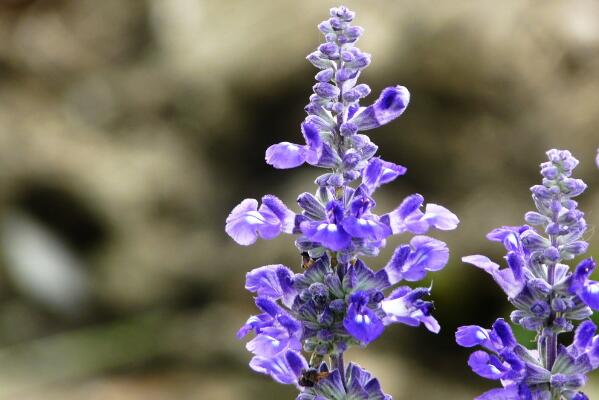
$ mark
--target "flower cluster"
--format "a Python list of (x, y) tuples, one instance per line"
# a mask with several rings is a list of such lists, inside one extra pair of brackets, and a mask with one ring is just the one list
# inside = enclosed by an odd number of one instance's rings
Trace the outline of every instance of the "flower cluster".
[[(542, 184), (533, 186), (530, 190), (537, 210), (526, 213), (525, 220), (529, 225), (505, 227), (494, 230), (486, 236), (489, 240), (501, 242), (508, 252), (505, 257), (508, 268), (503, 268), (481, 255), (464, 257), (463, 261), (482, 269), (491, 275), (516, 309), (511, 315), (512, 322), (537, 333), (537, 349), (530, 350), (517, 343), (508, 324), (499, 318), (490, 330), (475, 326), (460, 327), (456, 334), (457, 344), (466, 347), (482, 346), (486, 351), (478, 350), (470, 356), (469, 365), (476, 374), (489, 379), (501, 380), (503, 388), (492, 390), (477, 398), (483, 400), (528, 399), (553, 400), (557, 399), (582, 400), (587, 398), (579, 389), (584, 385), (587, 373), (599, 366), (599, 336), (595, 336), (596, 326), (588, 319), (599, 306), (599, 283), (588, 279), (595, 267), (595, 262), (589, 258), (580, 262), (573, 271), (564, 263), (587, 251), (588, 243), (582, 239), (587, 227), (584, 216), (573, 199), (586, 189), (585, 182), (571, 177), (578, 162), (568, 151), (551, 150), (547, 152), (548, 161), (541, 164)], [(584, 320), (576, 330), (573, 344), (567, 347), (558, 343), (558, 334), (574, 330), (574, 322)]]
[[(434, 304), (426, 299), (431, 289), (399, 286), (400, 281), (420, 281), (428, 272), (441, 270), (448, 262), (449, 252), (445, 243), (424, 235), (429, 229), (452, 230), (458, 225), (458, 217), (442, 206), (424, 203), (423, 197), (417, 194), (409, 196), (393, 211), (379, 216), (374, 211), (376, 203), (372, 196), (376, 189), (406, 173), (406, 168), (375, 157), (377, 146), (363, 132), (383, 125), (400, 116), (408, 105), (409, 93), (405, 87), (397, 86), (384, 89), (377, 100), (367, 107), (360, 106), (360, 100), (370, 94), (369, 86), (357, 83), (361, 71), (370, 64), (370, 55), (359, 50), (354, 44), (363, 33), (363, 28), (351, 25), (355, 13), (344, 7), (331, 8), (330, 18), (318, 26), (327, 41), (306, 58), (319, 69), (301, 129), (306, 144), (278, 143), (266, 150), (266, 162), (276, 168), (293, 168), (305, 163), (327, 170), (315, 180), (317, 187), (314, 193), (301, 193), (296, 200), (302, 212), (296, 214), (274, 195), (263, 196), (260, 205), (256, 199), (246, 199), (233, 209), (226, 221), (226, 232), (239, 244), (250, 245), (259, 238), (270, 239), (282, 233), (297, 235), (295, 243), (301, 258), (302, 271), (297, 273), (281, 264), (260, 267), (247, 274), (246, 289), (256, 294), (255, 303), (261, 314), (250, 317), (238, 332), (239, 339), (252, 332), (256, 335), (245, 346), (254, 355), (250, 363), (252, 370), (269, 375), (278, 382), (297, 385), (300, 390), (299, 399), (387, 399), (376, 379), (355, 364), (344, 365), (343, 354), (349, 346), (367, 344), (381, 335), (386, 325), (400, 323), (415, 326), (422, 324), (432, 332), (439, 332), (439, 325), (431, 314)], [(375, 272), (366, 265), (362, 257), (377, 255), (390, 236), (408, 232), (415, 235), (408, 244), (399, 246), (385, 267)]]

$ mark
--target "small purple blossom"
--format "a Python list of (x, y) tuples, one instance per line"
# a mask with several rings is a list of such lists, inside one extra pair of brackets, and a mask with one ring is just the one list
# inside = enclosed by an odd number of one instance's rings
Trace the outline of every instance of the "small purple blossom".
[(386, 315), (384, 320), (385, 324), (398, 323), (402, 323), (411, 326), (418, 326), (422, 323), (430, 332), (437, 333), (441, 330), (437, 320), (430, 314), (434, 307), (433, 302), (422, 300), (423, 297), (430, 295), (431, 288), (422, 288), (412, 289), (406, 286), (395, 289), (382, 303), (382, 308)]
[[(378, 147), (362, 132), (382, 126), (402, 115), (409, 103), (410, 93), (404, 86), (387, 87), (368, 107), (359, 105), (371, 92), (367, 84), (357, 82), (361, 72), (371, 63), (371, 56), (354, 45), (363, 32), (362, 28), (350, 25), (355, 14), (344, 6), (331, 9), (330, 18), (318, 25), (326, 40), (306, 58), (319, 70), (301, 127), (303, 143), (282, 142), (268, 147), (265, 156), (266, 162), (275, 168), (286, 169), (306, 164), (326, 170), (315, 179), (317, 187), (313, 193), (304, 192), (296, 198), (301, 212), (295, 213), (273, 195), (264, 196), (260, 205), (255, 199), (246, 199), (233, 209), (226, 221), (225, 231), (239, 244), (251, 245), (259, 238), (271, 239), (283, 233), (296, 236), (295, 244), (301, 256), (302, 271), (297, 273), (282, 264), (268, 265), (254, 269), (246, 274), (246, 289), (256, 295), (255, 303), (260, 312), (250, 317), (237, 333), (238, 339), (253, 333), (245, 348), (254, 355), (249, 365), (254, 371), (271, 376), (276, 382), (298, 386), (300, 400), (348, 399), (383, 400), (392, 398), (383, 393), (377, 379), (355, 364), (344, 365), (343, 355), (350, 346), (364, 346), (380, 337), (386, 325), (397, 323), (415, 327), (422, 324), (431, 332), (438, 333), (441, 327), (432, 315), (433, 303), (425, 299), (431, 294), (431, 288), (396, 287), (402, 282), (421, 281), (428, 273), (441, 270), (448, 263), (449, 251), (444, 242), (422, 235), (432, 229), (453, 230), (460, 222), (453, 212), (436, 204), (424, 204), (424, 198), (417, 194), (408, 196), (396, 210), (380, 215), (376, 209), (374, 194), (381, 186), (392, 182), (407, 172), (406, 167), (375, 157)], [(373, 270), (363, 261), (367, 257), (377, 255), (390, 236), (409, 232), (416, 235), (406, 244), (400, 245), (385, 268)]]
[(304, 357), (299, 352), (291, 350), (282, 352), (273, 357), (254, 356), (249, 364), (252, 369), (257, 372), (269, 375), (276, 381), (283, 384), (297, 384), (302, 371), (307, 369), (308, 365)]
[[(525, 220), (530, 225), (501, 227), (490, 232), (487, 236), (489, 240), (502, 243), (506, 250), (505, 269), (483, 255), (466, 256), (462, 260), (489, 273), (504, 292), (516, 309), (511, 315), (512, 322), (528, 330), (536, 331), (537, 345), (534, 351), (517, 343), (509, 325), (502, 319), (498, 319), (490, 330), (474, 325), (460, 327), (456, 333), (456, 342), (463, 347), (480, 347), (485, 350), (474, 350), (467, 363), (475, 373), (484, 378), (500, 381), (503, 387), (491, 390), (480, 396), (477, 400), (534, 399), (574, 399), (581, 400), (589, 398), (580, 391), (586, 381), (586, 375), (599, 366), (599, 336), (595, 336), (596, 326), (588, 319), (592, 314), (592, 309), (599, 309), (599, 283), (588, 278), (596, 266), (591, 258), (581, 261), (573, 271), (564, 263), (587, 251), (588, 244), (582, 239), (587, 226), (582, 213), (573, 199), (586, 189), (586, 183), (572, 177), (572, 171), (579, 163), (568, 151), (551, 150), (546, 153), (549, 161), (541, 163), (542, 184), (533, 186), (531, 190), (536, 209), (525, 214)], [(573, 343), (568, 348), (558, 343), (558, 334), (574, 330), (574, 322), (583, 320), (576, 330)]]
[(384, 325), (378, 315), (371, 309), (367, 305), (370, 300), (369, 294), (361, 291), (359, 291), (351, 295), (349, 308), (343, 322), (345, 329), (355, 338), (361, 342), (367, 344), (379, 337), (382, 333), (384, 329)]
[(410, 93), (405, 87), (400, 86), (386, 88), (382, 91), (378, 99), (371, 105), (365, 108), (359, 109), (353, 117), (349, 121), (357, 126), (359, 130), (367, 130), (377, 128), (390, 122), (401, 115), (405, 110), (410, 100)]
[(227, 218), (225, 230), (238, 244), (245, 245), (251, 245), (260, 237), (267, 239), (271, 239), (277, 236), (281, 233), (292, 233), (294, 224), (295, 214), (284, 205), (279, 199), (272, 195), (267, 195), (262, 198), (262, 203), (259, 208), (258, 203), (255, 199), (246, 199), (233, 209)]

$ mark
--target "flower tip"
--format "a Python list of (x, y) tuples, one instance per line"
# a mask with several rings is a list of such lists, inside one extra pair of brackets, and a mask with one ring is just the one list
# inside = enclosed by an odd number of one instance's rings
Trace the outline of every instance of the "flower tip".
[(599, 282), (593, 281), (589, 281), (584, 287), (580, 295), (583, 301), (592, 309), (596, 311), (599, 310)]
[(461, 261), (465, 263), (471, 263), (472, 260), (473, 262), (473, 257), (477, 257), (473, 255), (469, 255), (467, 256), (463, 256), (461, 257)]
[(395, 88), (396, 93), (394, 97), (396, 102), (405, 108), (409, 103), (411, 98), (411, 94), (410, 91), (404, 86), (399, 85), (395, 86)]

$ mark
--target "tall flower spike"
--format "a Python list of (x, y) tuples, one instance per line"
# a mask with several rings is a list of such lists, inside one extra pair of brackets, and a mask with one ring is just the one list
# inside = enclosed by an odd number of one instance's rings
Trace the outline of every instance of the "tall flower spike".
[[(238, 339), (254, 333), (246, 348), (254, 355), (249, 365), (254, 371), (271, 376), (276, 382), (298, 386), (300, 400), (347, 399), (391, 399), (381, 389), (377, 379), (355, 364), (344, 365), (344, 352), (351, 346), (365, 346), (382, 334), (386, 325), (399, 323), (410, 326), (424, 325), (431, 332), (439, 332), (440, 326), (432, 315), (433, 303), (427, 300), (432, 288), (412, 288), (399, 283), (421, 281), (429, 272), (441, 270), (448, 263), (449, 251), (445, 243), (424, 235), (431, 229), (450, 230), (457, 228), (458, 218), (446, 208), (435, 204), (424, 204), (424, 198), (418, 194), (409, 195), (394, 211), (381, 215), (376, 214), (375, 190), (407, 173), (405, 167), (375, 157), (378, 148), (362, 131), (371, 130), (392, 121), (404, 112), (409, 102), (410, 94), (404, 86), (394, 86), (384, 89), (372, 104), (364, 107), (359, 104), (370, 92), (370, 87), (357, 81), (362, 70), (370, 64), (371, 57), (354, 46), (364, 30), (351, 24), (355, 14), (344, 6), (331, 9), (330, 18), (318, 25), (326, 40), (306, 58), (319, 69), (301, 129), (303, 144), (281, 142), (266, 149), (265, 161), (277, 169), (295, 168), (305, 163), (325, 170), (317, 179), (315, 193), (303, 193), (296, 197), (301, 213), (294, 213), (275, 196), (265, 195), (261, 201), (246, 199), (233, 209), (226, 221), (225, 231), (240, 245), (252, 245), (258, 238), (271, 239), (283, 233), (297, 235), (295, 244), (301, 256), (302, 272), (294, 273), (284, 265), (276, 264), (256, 268), (247, 274), (245, 288), (256, 295), (255, 302), (260, 312), (250, 317), (237, 333)], [(407, 232), (418, 235), (397, 248), (385, 267), (373, 272), (362, 258), (376, 255), (390, 236)]]
[[(461, 346), (470, 348), (479, 346), (484, 349), (473, 352), (468, 363), (474, 372), (484, 378), (501, 381), (503, 387), (491, 390), (480, 396), (477, 400), (497, 400), (510, 399), (583, 400), (588, 398), (581, 390), (586, 380), (586, 374), (599, 366), (599, 335), (595, 335), (597, 327), (588, 319), (592, 314), (592, 309), (599, 309), (599, 283), (588, 279), (596, 264), (591, 258), (581, 261), (573, 271), (564, 263), (584, 253), (589, 245), (582, 239), (587, 227), (584, 216), (573, 199), (586, 189), (584, 182), (571, 176), (578, 162), (567, 150), (551, 150), (547, 152), (548, 161), (541, 164), (542, 184), (533, 186), (531, 190), (536, 209), (525, 214), (525, 221), (530, 225), (503, 227), (494, 230), (487, 235), (488, 240), (502, 242), (507, 252), (505, 258), (507, 267), (503, 268), (482, 255), (466, 256), (463, 260), (489, 273), (505, 293), (516, 309), (511, 315), (512, 322), (537, 333), (537, 347), (531, 350), (517, 343), (509, 325), (499, 318), (490, 330), (474, 325), (460, 327), (456, 333), (456, 341)], [(568, 348), (558, 343), (558, 334), (574, 330), (574, 323), (584, 320), (576, 330), (573, 343)]]

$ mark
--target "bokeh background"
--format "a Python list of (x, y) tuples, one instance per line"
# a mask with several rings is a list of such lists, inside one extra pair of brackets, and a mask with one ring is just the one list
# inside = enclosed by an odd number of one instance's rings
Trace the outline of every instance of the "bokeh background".
[[(274, 170), (263, 164), (264, 148), (277, 141), (300, 141), (299, 125), (316, 70), (303, 58), (321, 42), (316, 24), (326, 18), (333, 1), (213, 0), (1, 0), (0, 5), (0, 399), (215, 400), (293, 399), (295, 392), (249, 370), (249, 355), (233, 335), (253, 309), (251, 295), (243, 290), (244, 272), (261, 265), (280, 262), (297, 269), (300, 261), (289, 236), (243, 248), (223, 234), (225, 215), (243, 198), (273, 193), (292, 205), (297, 194), (312, 188), (316, 169)], [(453, 255), (448, 267), (433, 275), (436, 315), (444, 328), (438, 337), (424, 330), (394, 325), (366, 351), (354, 350), (350, 356), (382, 378), (383, 387), (398, 399), (470, 399), (492, 384), (466, 370), (467, 351), (454, 345), (453, 333), (459, 324), (489, 324), (498, 316), (507, 316), (510, 308), (501, 292), (484, 272), (460, 263), (459, 256), (481, 252), (500, 260), (501, 246), (485, 241), (484, 235), (496, 226), (522, 223), (522, 215), (533, 206), (527, 188), (539, 180), (537, 167), (550, 147), (568, 148), (582, 161), (577, 174), (591, 186), (580, 202), (591, 226), (588, 236), (594, 256), (599, 256), (599, 238), (593, 234), (599, 221), (599, 172), (593, 162), (599, 142), (599, 1), (587, 0), (544, 2), (515, 0), (426, 2), (417, 0), (346, 1), (358, 14), (356, 23), (367, 29), (359, 47), (373, 54), (373, 62), (363, 75), (375, 94), (385, 86), (401, 83), (412, 91), (412, 103), (401, 119), (372, 134), (383, 158), (408, 166), (409, 174), (378, 192), (378, 209), (393, 209), (405, 195), (416, 192), (455, 211), (463, 221), (457, 231), (433, 235), (448, 241)], [(370, 266), (381, 267), (403, 238), (395, 238)], [(599, 375), (591, 375), (589, 397), (599, 397)]]

